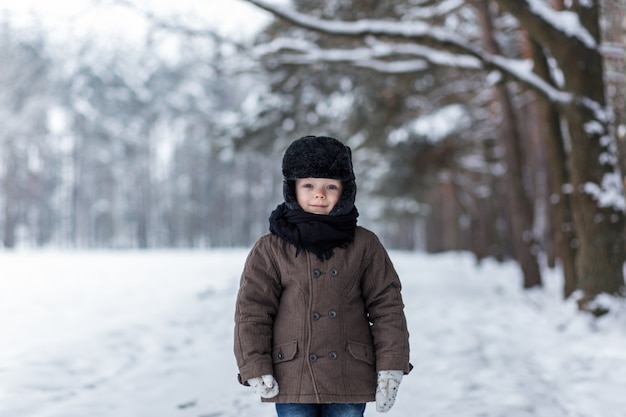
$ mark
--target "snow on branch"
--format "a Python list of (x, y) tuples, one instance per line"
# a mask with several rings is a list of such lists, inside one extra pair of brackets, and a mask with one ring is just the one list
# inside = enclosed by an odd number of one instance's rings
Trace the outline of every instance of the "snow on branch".
[(417, 59), (413, 60), (395, 61), (394, 62), (378, 60), (368, 60), (355, 62), (353, 65), (361, 68), (369, 68), (379, 73), (394, 74), (400, 74), (413, 73), (426, 70), (429, 66), (424, 60)]
[(626, 212), (626, 201), (624, 198), (624, 188), (622, 176), (618, 170), (605, 173), (602, 179), (601, 184), (597, 184), (592, 182), (588, 182), (583, 185), (584, 191), (594, 199), (595, 199), (600, 207), (604, 207), (611, 208), (616, 211), (622, 212)]
[(552, 103), (560, 105), (568, 105), (572, 103), (574, 98), (572, 94), (567, 92), (562, 91), (554, 87), (536, 74), (532, 72), (532, 62), (528, 60), (511, 59), (497, 55), (488, 56), (484, 55), (484, 62), (489, 66), (499, 70), (547, 97)]
[(483, 68), (481, 60), (473, 56), (452, 53), (444, 50), (436, 49), (417, 44), (381, 42), (372, 37), (366, 39), (366, 43), (370, 45), (375, 54), (387, 54), (387, 56), (400, 55), (404, 55), (420, 57), (436, 65), (455, 67), (460, 68), (477, 70)]
[(519, 19), (527, 23), (532, 22), (532, 27), (527, 27), (529, 33), (534, 34), (541, 32), (543, 35), (543, 39), (548, 39), (552, 42), (560, 42), (566, 38), (575, 38), (588, 48), (592, 49), (598, 46), (596, 40), (582, 24), (577, 14), (570, 11), (559, 11), (555, 10), (544, 0), (496, 0), (499, 4), (510, 12)]
[[(307, 64), (322, 61), (333, 61), (352, 62), (356, 65), (383, 69), (384, 72), (410, 72), (422, 67), (414, 61), (407, 65), (401, 62), (397, 64), (379, 60), (384, 57), (389, 58), (393, 55), (406, 55), (418, 57), (432, 64), (473, 70), (484, 69), (498, 70), (507, 77), (518, 81), (541, 94), (557, 105), (569, 105), (572, 101), (572, 95), (559, 90), (532, 72), (531, 61), (512, 59), (490, 53), (468, 42), (463, 37), (421, 21), (399, 22), (366, 19), (357, 21), (333, 21), (321, 19), (279, 6), (274, 5), (264, 0), (245, 0), (263, 9), (302, 28), (333, 35), (350, 36), (364, 39), (375, 47), (348, 50), (320, 49), (310, 43), (305, 47), (301, 44), (290, 43), (284, 39), (280, 40), (280, 45), (266, 46), (266, 50), (290, 49), (302, 52), (303, 56), (291, 55), (283, 57), (291, 63)], [(371, 39), (379, 36), (409, 39), (414, 41), (427, 42), (440, 48), (436, 49), (414, 44), (391, 44), (382, 42), (374, 43)], [(387, 51), (381, 53), (380, 48)], [(461, 51), (456, 53), (450, 50)]]
[(329, 34), (358, 37), (363, 37), (368, 35), (381, 36), (419, 40), (430, 40), (440, 45), (454, 46), (468, 52), (477, 50), (462, 37), (448, 31), (433, 26), (423, 21), (416, 21), (394, 22), (379, 20), (364, 19), (356, 21), (332, 21), (318, 18), (283, 7), (277, 6), (263, 0), (244, 0), (300, 27)]
[(569, 11), (558, 11), (551, 8), (547, 3), (542, 0), (528, 0), (530, 10), (548, 23), (552, 27), (560, 31), (569, 37), (576, 37), (589, 48), (594, 48), (598, 45), (593, 37), (584, 27), (581, 23), (579, 17), (576, 13)]
[(349, 62), (356, 66), (372, 68), (380, 72), (391, 73), (410, 73), (424, 70), (428, 67), (428, 63), (472, 70), (477, 70), (483, 68), (481, 61), (473, 56), (461, 55), (414, 44), (381, 42), (374, 39), (368, 39), (366, 47), (345, 49), (326, 49), (318, 48), (316, 44), (306, 41), (290, 38), (280, 38), (259, 46), (254, 51), (257, 56), (286, 51), (298, 52), (296, 54), (282, 54), (279, 59), (282, 64), (311, 64), (317, 62)]
[(459, 9), (465, 5), (465, 0), (444, 0), (438, 2), (434, 5), (430, 7), (416, 7), (411, 10), (411, 16), (417, 18), (423, 19), (425, 20), (432, 19), (443, 16), (455, 10)]

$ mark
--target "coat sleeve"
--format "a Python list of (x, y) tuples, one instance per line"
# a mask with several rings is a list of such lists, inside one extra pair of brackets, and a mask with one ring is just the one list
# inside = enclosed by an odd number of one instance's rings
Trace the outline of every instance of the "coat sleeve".
[(413, 366), (409, 363), (409, 336), (402, 297), (400, 280), (387, 252), (377, 237), (372, 234), (371, 242), (368, 246), (366, 257), (369, 261), (364, 274), (362, 288), (371, 329), (376, 357), (376, 370), (401, 370), (407, 375)]
[(273, 323), (278, 307), (281, 289), (278, 276), (278, 272), (272, 260), (268, 239), (261, 238), (252, 249), (247, 258), (241, 278), (240, 285), (236, 301), (235, 316), (234, 351), (239, 371), (238, 379), (242, 384), (247, 385), (247, 379), (273, 373), (271, 352), (272, 344)]

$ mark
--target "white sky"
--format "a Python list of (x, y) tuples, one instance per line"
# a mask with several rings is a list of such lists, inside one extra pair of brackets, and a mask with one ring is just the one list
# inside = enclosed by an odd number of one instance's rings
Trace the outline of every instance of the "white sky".
[[(111, 36), (117, 38), (141, 39), (147, 27), (146, 23), (139, 13), (126, 7), (115, 5), (115, 0), (64, 0), (60, 1), (40, 0), (0, 0), (0, 21), (9, 20), (13, 27), (42, 27), (51, 33), (52, 37), (57, 40), (64, 40), (96, 34), (100, 36)], [(262, 25), (269, 21), (270, 14), (241, 0), (129, 0), (142, 8), (167, 19), (179, 16), (198, 28), (217, 27), (222, 34), (238, 38), (250, 36)]]

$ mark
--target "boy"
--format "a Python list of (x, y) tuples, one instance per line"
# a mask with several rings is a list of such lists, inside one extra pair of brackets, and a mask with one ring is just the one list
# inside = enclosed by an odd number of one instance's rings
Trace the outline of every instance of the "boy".
[(392, 407), (402, 376), (410, 372), (408, 334), (402, 299), (400, 282), (386, 251), (373, 233), (357, 225), (358, 212), (355, 206), (356, 188), (350, 148), (333, 138), (321, 136), (306, 136), (293, 142), (285, 152), (282, 165), (284, 201), (270, 215), (270, 233), (259, 239), (248, 256), (241, 279), (235, 314), (235, 351), (241, 384), (252, 386), (263, 401), (275, 402), (278, 417), (363, 417), (366, 402), (376, 401), (378, 411), (385, 412)]

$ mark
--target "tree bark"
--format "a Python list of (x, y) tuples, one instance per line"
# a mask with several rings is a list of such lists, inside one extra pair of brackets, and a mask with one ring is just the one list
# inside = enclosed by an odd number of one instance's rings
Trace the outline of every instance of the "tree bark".
[[(618, 201), (605, 204), (589, 191), (589, 186), (598, 185), (601, 189), (607, 187), (605, 181), (616, 174), (617, 162), (609, 163), (603, 162), (606, 155), (617, 154), (609, 148), (616, 138), (611, 137), (610, 120), (599, 120), (597, 113), (588, 108), (586, 104), (578, 102), (565, 114), (571, 137), (570, 168), (573, 189), (572, 198), (574, 219), (578, 236), (581, 244), (577, 258), (578, 288), (584, 292), (584, 299), (591, 299), (596, 295), (603, 292), (617, 294), (624, 286), (623, 267), (626, 256), (624, 249), (624, 228), (626, 220), (622, 201), (621, 210)], [(596, 48), (586, 48), (580, 47), (565, 51), (567, 61), (575, 65), (563, 65), (566, 86), (580, 97), (592, 99), (604, 111), (606, 107), (603, 59)], [(588, 8), (580, 15), (585, 26), (598, 42), (599, 40), (599, 8), (598, 1), (594, 1), (594, 7)], [(592, 128), (599, 124), (601, 129)], [(623, 200), (623, 183), (621, 188)]]
[[(569, 181), (569, 175), (567, 167), (567, 157), (560, 122), (560, 117), (556, 109), (545, 97), (537, 96), (537, 103), (540, 122), (544, 136), (548, 159), (548, 167), (554, 197), (551, 201), (553, 205), (556, 225), (554, 238), (557, 252), (563, 270), (564, 278), (563, 295), (565, 299), (575, 291), (578, 282), (575, 265), (577, 241), (571, 211), (571, 205), (568, 193), (564, 192)], [(534, 71), (546, 81), (552, 82), (546, 57), (538, 44), (530, 39), (529, 44), (531, 58), (534, 64)]]
[[(501, 139), (505, 150), (504, 161), (507, 167), (504, 178), (508, 191), (506, 199), (512, 235), (514, 256), (519, 263), (523, 273), (523, 288), (530, 288), (543, 285), (538, 260), (533, 252), (535, 241), (533, 237), (533, 215), (532, 204), (524, 186), (524, 166), (521, 141), (516, 115), (506, 84), (498, 84), (494, 89), (494, 99), (500, 109), (501, 123), (500, 121)], [(475, 3), (479, 18), (485, 49), (493, 53), (499, 53), (499, 47), (494, 38), (494, 31), (489, 9), (489, 1), (480, 1)]]
[(602, 37), (603, 46), (602, 50), (605, 66), (607, 99), (610, 107), (614, 109), (613, 113), (615, 118), (616, 140), (619, 158), (618, 164), (626, 187), (626, 62), (625, 58), (626, 46), (626, 2), (622, 0), (604, 0), (601, 4), (601, 18), (604, 23)]
[(8, 194), (5, 197), (4, 217), (3, 232), (3, 247), (7, 249), (13, 249), (16, 244), (16, 239), (17, 217), (15, 214), (15, 210), (13, 206), (12, 195)]
[(497, 0), (499, 4), (517, 17), (532, 39), (550, 52), (562, 71), (564, 79), (564, 90), (573, 93), (574, 101), (560, 110), (568, 129), (570, 144), (568, 166), (570, 174), (572, 214), (579, 243), (579, 249), (576, 257), (577, 289), (582, 291), (580, 305), (582, 309), (588, 309), (592, 300), (600, 293), (619, 294), (624, 287), (623, 266), (626, 258), (624, 229), (626, 225), (623, 178), (618, 169), (618, 153), (614, 127), (606, 101), (603, 59), (599, 51), (600, 35), (599, 23), (600, 15), (599, 0), (594, 0), (579, 10), (578, 16), (587, 33), (580, 31), (574, 36), (559, 30), (535, 14), (528, 0)]

